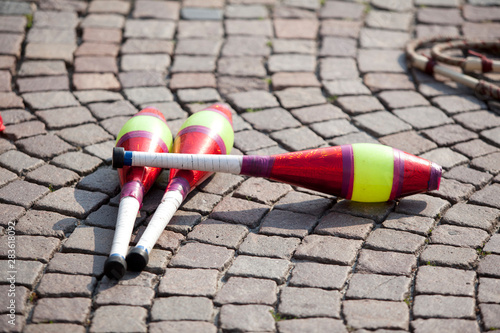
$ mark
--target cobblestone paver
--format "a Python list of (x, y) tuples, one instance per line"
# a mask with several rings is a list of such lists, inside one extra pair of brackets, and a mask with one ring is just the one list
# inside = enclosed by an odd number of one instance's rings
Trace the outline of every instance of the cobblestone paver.
[[(0, 0), (0, 113), (7, 128), (0, 134), (0, 330), (4, 332), (282, 332), (485, 332), (500, 329), (500, 108), (498, 102), (483, 99), (462, 85), (409, 68), (405, 60), (404, 45), (413, 38), (439, 34), (481, 38), (500, 38), (500, 2), (496, 0), (155, 0)], [(227, 102), (234, 111), (235, 154), (268, 154), (359, 142), (382, 143), (431, 160), (444, 167), (440, 190), (379, 204), (362, 204), (262, 179), (216, 174), (190, 194), (158, 241), (144, 272), (128, 273), (120, 282), (104, 277), (103, 266), (111, 247), (119, 201), (119, 179), (110, 164), (115, 137), (125, 121), (147, 105), (160, 109), (174, 135), (188, 115), (215, 101)], [(145, 228), (167, 185), (168, 173), (164, 172), (144, 201), (134, 227), (133, 245)], [(9, 239), (13, 226), (16, 234), (16, 261), (13, 269)], [(487, 79), (499, 83), (499, 74), (489, 73)]]

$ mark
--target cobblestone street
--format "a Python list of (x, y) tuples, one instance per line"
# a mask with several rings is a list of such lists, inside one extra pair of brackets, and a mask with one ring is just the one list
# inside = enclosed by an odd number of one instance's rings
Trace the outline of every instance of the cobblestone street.
[[(484, 332), (500, 329), (500, 101), (483, 98), (470, 89), (439, 75), (432, 76), (413, 68), (406, 62), (405, 45), (415, 38), (444, 35), (500, 40), (500, 0), (377, 0), (355, 1), (311, 0), (0, 0), (0, 113), (6, 128), (0, 135), (0, 332), (194, 332), (198, 333), (257, 332), (301, 333), (306, 332)], [(377, 204), (359, 203), (264, 179), (217, 173), (191, 192), (158, 241), (143, 273), (128, 272), (119, 282), (104, 276), (104, 262), (110, 253), (120, 198), (118, 172), (111, 167), (112, 149), (119, 131), (130, 117), (148, 105), (162, 111), (174, 136), (189, 115), (215, 102), (227, 103), (232, 110), (235, 135), (233, 155), (265, 155), (361, 142), (385, 144), (432, 161), (444, 167), (440, 190)], [(138, 241), (162, 197), (169, 179), (166, 169), (146, 196), (137, 219), (131, 245)], [(500, 84), (500, 72), (483, 75), (487, 81)]]

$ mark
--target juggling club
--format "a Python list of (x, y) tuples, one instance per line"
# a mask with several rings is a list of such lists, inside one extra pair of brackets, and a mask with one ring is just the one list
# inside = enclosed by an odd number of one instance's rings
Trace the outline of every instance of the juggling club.
[[(172, 153), (201, 154), (229, 154), (232, 148), (234, 140), (234, 134), (232, 126), (232, 117), (230, 112), (223, 104), (215, 104), (192, 115), (185, 121), (175, 139)], [(170, 168), (170, 179), (161, 202), (136, 246), (132, 248), (126, 258), (129, 269), (135, 271), (141, 271), (147, 265), (150, 253), (161, 234), (190, 191), (209, 177), (212, 172), (189, 170), (178, 170), (182, 168)]]
[[(160, 167), (138, 166), (125, 166), (118, 171), (121, 188), (121, 195), (114, 237), (110, 254), (105, 263), (104, 272), (110, 278), (121, 279), (128, 268), (125, 260), (138, 211), (142, 205), (143, 197), (148, 191), (162, 171)], [(146, 108), (129, 119), (121, 129), (116, 139), (116, 147), (133, 151), (165, 154), (171, 151), (173, 138), (164, 117), (159, 111), (153, 108)]]
[(115, 149), (113, 156), (113, 164), (116, 168), (122, 165), (147, 165), (168, 168), (177, 168), (216, 172), (222, 172), (267, 178), (359, 202), (383, 202), (414, 194), (439, 189), (442, 168), (437, 164), (394, 148), (378, 144), (358, 143), (331, 147), (314, 149), (268, 156), (236, 156), (177, 154), (155, 154), (127, 152), (122, 149)]

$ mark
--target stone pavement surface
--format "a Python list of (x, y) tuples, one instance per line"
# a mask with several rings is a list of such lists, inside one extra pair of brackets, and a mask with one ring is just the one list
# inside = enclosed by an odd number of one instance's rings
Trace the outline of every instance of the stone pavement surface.
[[(0, 137), (0, 331), (15, 332), (410, 332), (483, 332), (500, 328), (500, 103), (476, 97), (472, 91), (448, 80), (417, 72), (406, 65), (403, 47), (412, 38), (438, 34), (500, 38), (500, 1), (494, 0), (373, 0), (364, 2), (319, 0), (185, 0), (181, 1), (121, 0), (51, 0), (29, 1), (0, 0), (0, 112), (7, 127)], [(113, 237), (120, 187), (109, 161), (115, 137), (126, 120), (145, 106), (154, 106), (163, 112), (174, 134), (190, 114), (215, 101), (227, 102), (234, 110), (235, 154), (269, 154), (357, 142), (380, 142), (429, 159), (445, 167), (440, 190), (379, 204), (360, 204), (261, 179), (218, 174), (194, 190), (157, 243), (146, 271), (114, 282), (103, 276), (103, 265)], [(146, 197), (134, 231), (133, 244), (157, 206), (168, 181), (166, 170)], [(487, 80), (500, 81), (499, 74), (487, 74)]]

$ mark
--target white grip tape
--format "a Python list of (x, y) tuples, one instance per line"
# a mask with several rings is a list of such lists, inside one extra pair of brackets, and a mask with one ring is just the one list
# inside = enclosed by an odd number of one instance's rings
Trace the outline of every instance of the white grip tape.
[(117, 254), (123, 257), (125, 257), (128, 251), (128, 248), (136, 218), (140, 207), (140, 203), (136, 198), (132, 197), (123, 197), (120, 202), (117, 219), (113, 241), (111, 250), (111, 254)]
[(157, 208), (145, 231), (136, 246), (137, 247), (144, 247), (149, 254), (165, 228), (183, 201), (183, 195), (178, 191), (167, 191), (164, 195), (160, 204)]
[(187, 154), (171, 153), (167, 154), (161, 153), (133, 152), (132, 165), (135, 166), (144, 166), (166, 168), (183, 169), (204, 171), (211, 172), (219, 172), (236, 174), (240, 175), (243, 157), (234, 155), (199, 154)]

